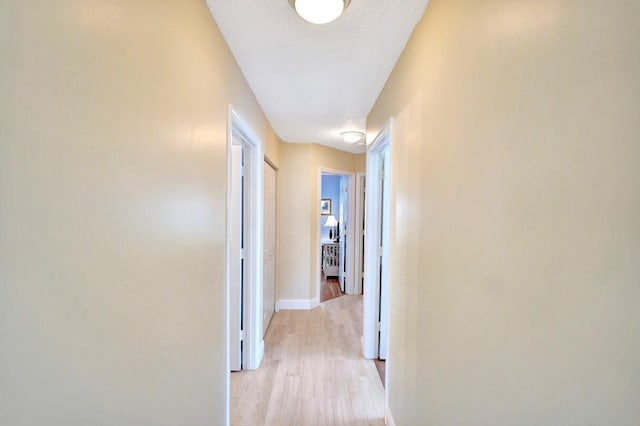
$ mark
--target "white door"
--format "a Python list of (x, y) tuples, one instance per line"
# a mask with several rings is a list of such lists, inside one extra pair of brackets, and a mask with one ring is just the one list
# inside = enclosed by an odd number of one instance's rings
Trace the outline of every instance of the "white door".
[(229, 114), (230, 131), (228, 145), (228, 164), (227, 243), (227, 280), (230, 368), (234, 370), (243, 369), (255, 369), (259, 367), (263, 352), (262, 316), (263, 254), (263, 156), (260, 146), (249, 130), (230, 107)]
[(367, 147), (366, 196), (366, 215), (364, 287), (363, 292), (364, 299), (363, 320), (363, 353), (366, 358), (376, 358), (387, 359), (388, 352), (389, 324), (390, 268), (389, 259), (390, 250), (389, 246), (391, 221), (393, 216), (391, 170), (391, 130), (393, 122), (391, 118), (388, 123)]
[(276, 172), (271, 165), (265, 162), (264, 167), (264, 246), (263, 273), (263, 335), (265, 334), (275, 309), (276, 275)]
[(365, 220), (366, 186), (366, 178), (364, 174), (357, 174), (356, 178), (357, 180), (356, 194), (357, 198), (356, 203), (356, 226), (355, 230), (356, 234), (356, 255), (355, 262), (356, 266), (354, 294), (362, 294), (364, 286), (364, 269), (365, 247)]
[(379, 233), (378, 238), (380, 250), (378, 283), (380, 293), (378, 310), (380, 329), (378, 357), (383, 360), (387, 358), (389, 306), (389, 287), (390, 281), (388, 271), (389, 254), (388, 250), (389, 234), (389, 217), (390, 213), (389, 204), (389, 149), (387, 148), (380, 154), (380, 177), (381, 181), (380, 185), (379, 210)]
[(231, 148), (231, 183), (229, 228), (231, 245), (230, 260), (230, 286), (229, 290), (230, 306), (230, 367), (233, 372), (242, 369), (242, 341), (241, 337), (242, 325), (243, 279), (244, 275), (242, 254), (243, 242), (243, 209), (244, 200), (243, 175), (243, 145), (234, 139)]

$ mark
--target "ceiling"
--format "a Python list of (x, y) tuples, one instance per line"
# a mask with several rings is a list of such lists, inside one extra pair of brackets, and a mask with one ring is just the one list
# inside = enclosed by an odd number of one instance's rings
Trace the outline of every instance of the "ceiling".
[(336, 21), (323, 25), (315, 25), (302, 20), (293, 9), (288, 0), (206, 0), (209, 8), (252, 90), (276, 133), (283, 141), (291, 143), (316, 143), (355, 153), (364, 152), (364, 147), (343, 142), (340, 137), (341, 131), (354, 130), (365, 131), (366, 118), (382, 89), (415, 26), (422, 16), (429, 0), (354, 0)]

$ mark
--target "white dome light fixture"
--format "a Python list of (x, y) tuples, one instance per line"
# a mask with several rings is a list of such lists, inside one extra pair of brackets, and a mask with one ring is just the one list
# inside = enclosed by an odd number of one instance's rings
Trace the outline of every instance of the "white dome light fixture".
[(341, 132), (340, 134), (343, 140), (348, 143), (355, 143), (359, 142), (363, 138), (365, 134), (363, 132), (357, 131), (344, 131), (346, 132)]
[(351, 0), (289, 0), (289, 1), (299, 16), (310, 23), (317, 24), (325, 24), (333, 21), (340, 16), (349, 4)]

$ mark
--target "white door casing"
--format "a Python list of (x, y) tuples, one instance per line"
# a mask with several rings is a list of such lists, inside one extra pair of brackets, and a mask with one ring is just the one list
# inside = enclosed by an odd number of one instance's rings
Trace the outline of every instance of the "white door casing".
[(356, 173), (356, 201), (355, 205), (356, 213), (356, 224), (354, 229), (355, 237), (355, 254), (354, 261), (356, 269), (355, 271), (354, 294), (362, 294), (363, 290), (364, 268), (364, 259), (365, 245), (364, 241), (365, 229), (365, 214), (366, 192), (366, 178), (365, 173)]
[(387, 124), (368, 147), (367, 154), (367, 167), (366, 180), (367, 186), (366, 211), (364, 299), (363, 334), (363, 353), (366, 358), (387, 358), (387, 348), (389, 324), (389, 289), (391, 276), (389, 260), (389, 241), (390, 219), (392, 215), (390, 168), (392, 119)]
[[(227, 234), (226, 243), (227, 269), (226, 273), (227, 321), (227, 371), (231, 371), (233, 362), (237, 357), (234, 351), (238, 340), (242, 339), (241, 369), (255, 369), (259, 366), (264, 350), (262, 327), (263, 225), (263, 156), (261, 142), (229, 105), (227, 145), (227, 222), (226, 226)], [(241, 146), (243, 166), (243, 189), (241, 221), (242, 239), (238, 241), (237, 209), (238, 202), (232, 195), (234, 183), (234, 173), (237, 168), (237, 150), (233, 146)], [(238, 270), (242, 273), (242, 292), (240, 296), (234, 293), (232, 280), (237, 278)], [(239, 244), (245, 247), (238, 251)], [(243, 330), (238, 329), (238, 324), (242, 325)], [(228, 386), (231, 376), (227, 376)], [(244, 265), (238, 269), (238, 264)], [(236, 231), (232, 232), (235, 225)]]
[(242, 179), (242, 167), (243, 145), (235, 139), (231, 146), (230, 188), (229, 203), (228, 230), (230, 242), (229, 272), (229, 309), (231, 313), (229, 320), (230, 333), (229, 340), (230, 371), (239, 371), (242, 367), (242, 352), (241, 348), (242, 342), (241, 336), (242, 324), (241, 314), (242, 310), (242, 278), (243, 274), (242, 255), (242, 221), (243, 211), (242, 200), (243, 196)]
[[(347, 283), (346, 294), (353, 294), (353, 285), (355, 273), (355, 264), (354, 260), (355, 256), (355, 234), (352, 232), (348, 232), (345, 239), (345, 248), (343, 251), (345, 256), (346, 268), (345, 278)], [(322, 175), (325, 174), (342, 176), (348, 179), (347, 187), (348, 199), (353, 200), (355, 196), (355, 174), (351, 172), (320, 167), (318, 171), (318, 188), (322, 189)], [(355, 203), (351, 202), (348, 206), (345, 213), (347, 230), (354, 228), (355, 218)], [(316, 300), (320, 300), (321, 282), (321, 256), (317, 256), (317, 271), (318, 269), (316, 288)], [(320, 214), (318, 212), (316, 228), (318, 233), (319, 254), (322, 254), (321, 219)], [(321, 191), (318, 192), (319, 197), (316, 205), (320, 206)]]
[(386, 361), (388, 344), (389, 294), (390, 279), (389, 272), (389, 229), (390, 207), (390, 174), (389, 176), (390, 166), (389, 162), (390, 156), (390, 151), (388, 146), (379, 154), (380, 168), (380, 178), (382, 181), (379, 189), (381, 196), (379, 200), (380, 218), (378, 240), (381, 248), (379, 263), (379, 287), (380, 291), (379, 302), (379, 322), (380, 326), (379, 345), (378, 357)]

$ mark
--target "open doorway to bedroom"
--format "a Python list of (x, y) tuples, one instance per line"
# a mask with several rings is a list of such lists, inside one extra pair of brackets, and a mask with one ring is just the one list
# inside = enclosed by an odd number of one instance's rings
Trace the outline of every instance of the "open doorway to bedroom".
[(321, 170), (320, 177), (320, 196), (319, 212), (320, 218), (319, 225), (320, 240), (319, 297), (321, 303), (341, 296), (345, 294), (361, 294), (355, 290), (354, 263), (355, 241), (351, 231), (354, 227), (355, 199), (354, 195), (355, 177), (353, 173), (336, 171)]

